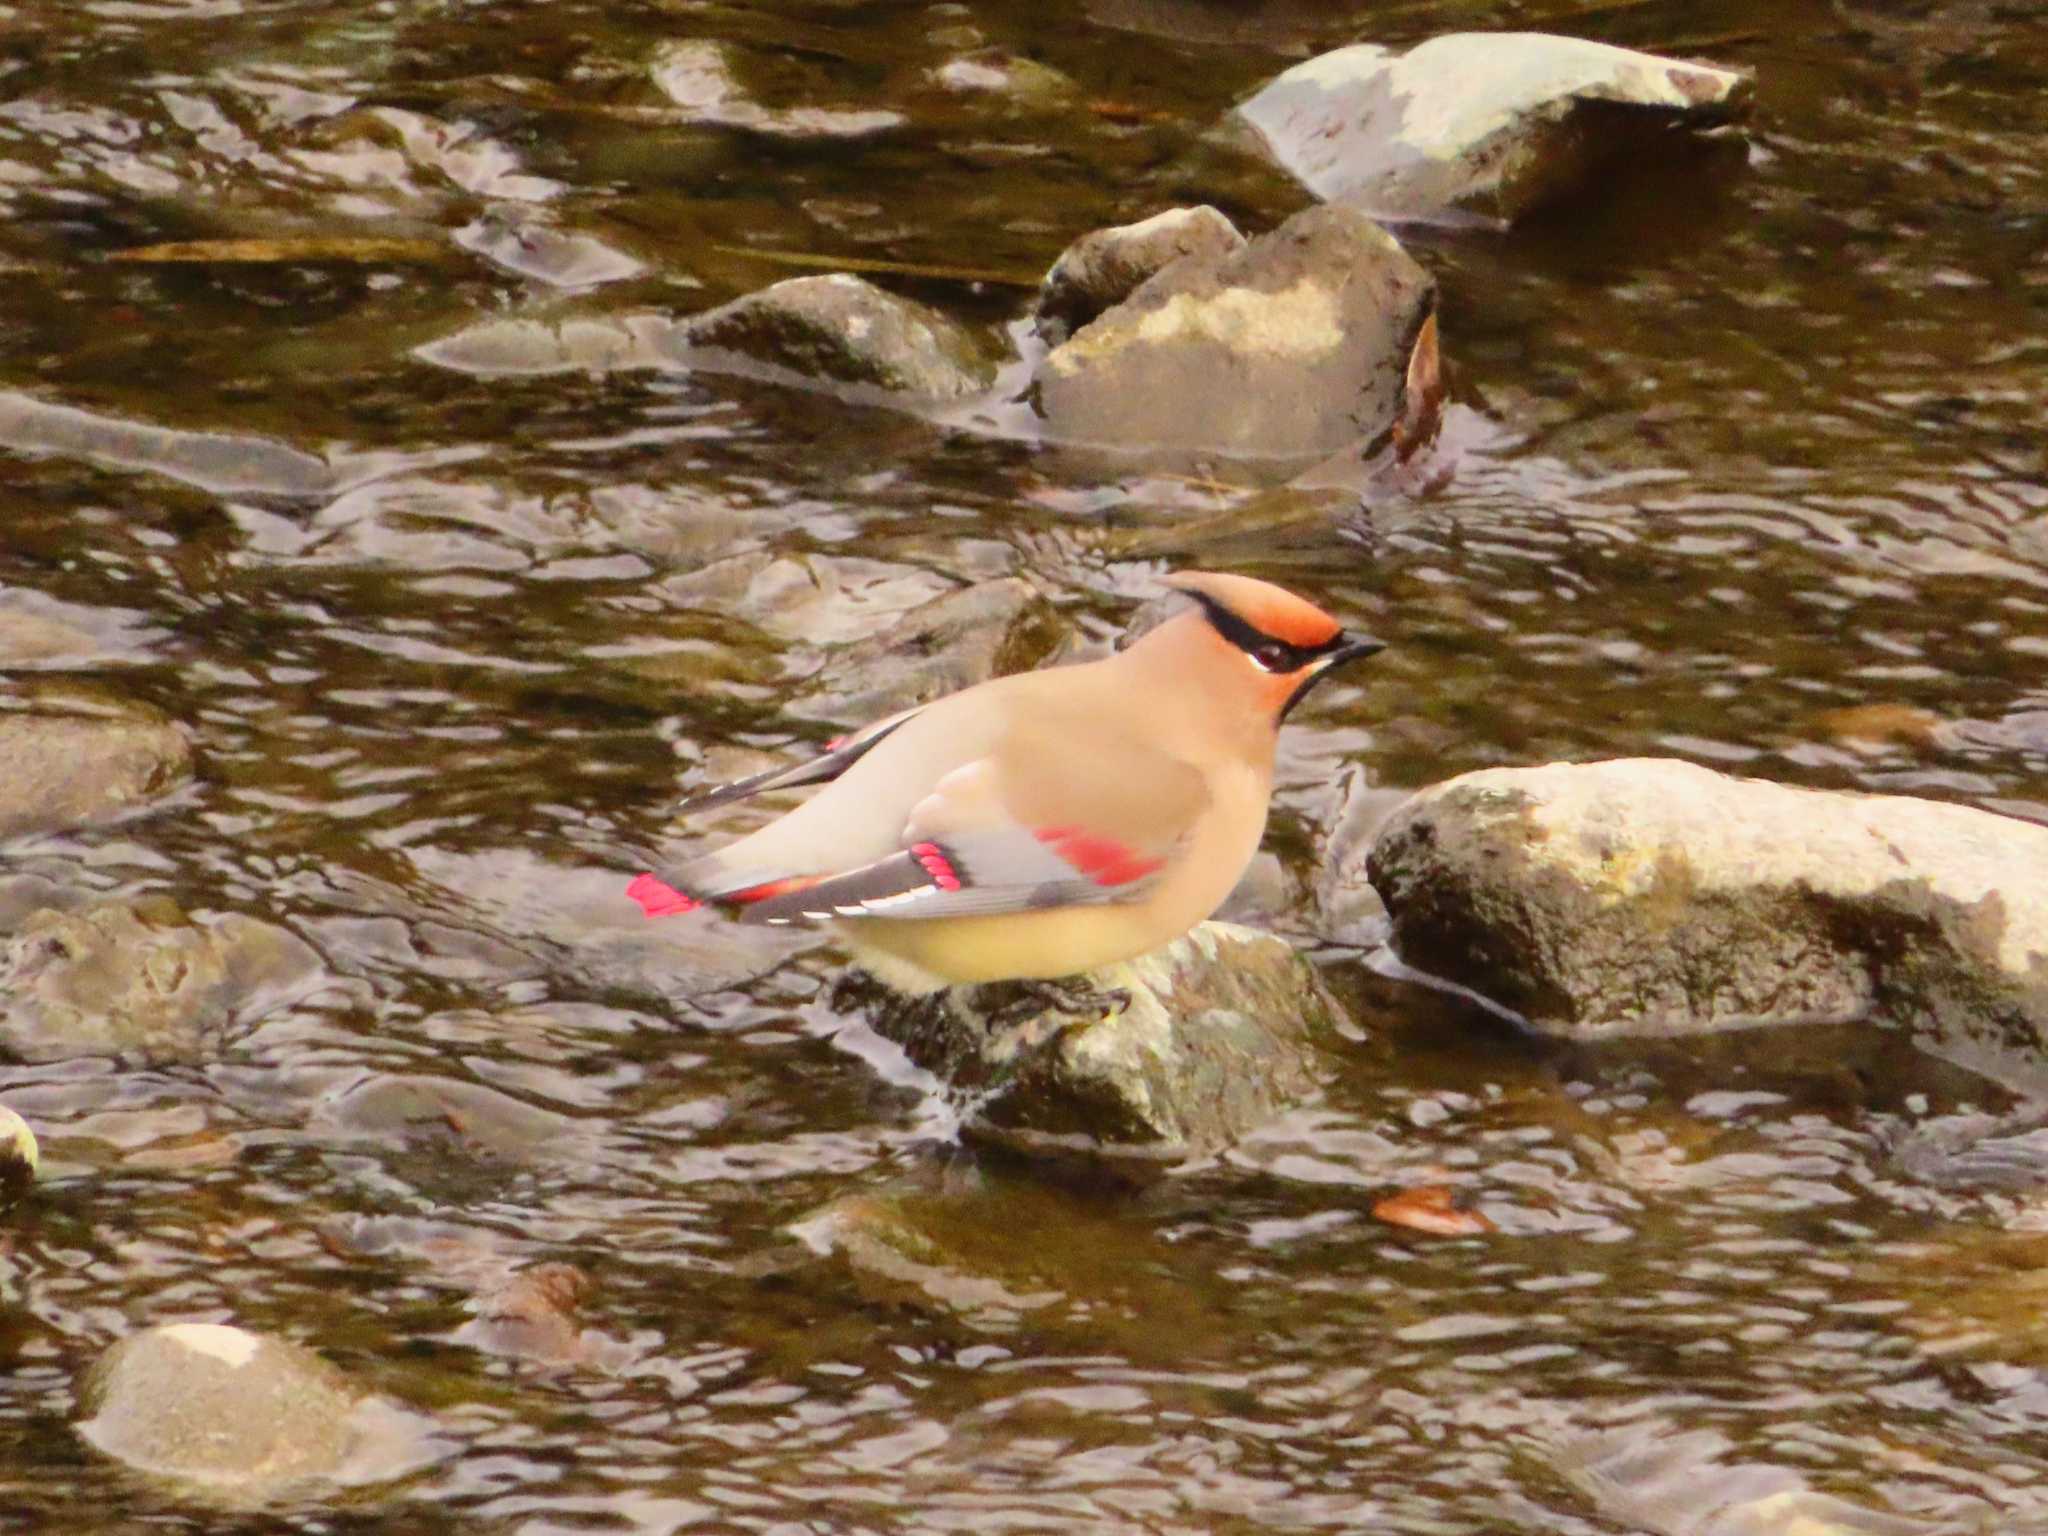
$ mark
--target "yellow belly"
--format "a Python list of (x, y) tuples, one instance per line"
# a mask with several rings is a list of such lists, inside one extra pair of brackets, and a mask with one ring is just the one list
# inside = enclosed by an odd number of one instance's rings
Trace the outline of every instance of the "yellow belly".
[(1220, 778), (1211, 786), (1226, 813), (1208, 817), (1177, 864), (1142, 900), (938, 919), (845, 918), (833, 925), (859, 962), (887, 984), (912, 993), (946, 986), (1067, 976), (1143, 955), (1169, 943), (1215, 911), (1229, 894), (1256, 850), (1262, 832), (1268, 786), (1263, 776), (1248, 771), (1241, 776)]
[(907, 992), (1012, 979), (1048, 979), (1090, 970), (1149, 952), (1182, 933), (1201, 916), (1182, 922), (1135, 921), (1132, 909), (1109, 905), (932, 920), (844, 918), (833, 924), (857, 960), (887, 983)]

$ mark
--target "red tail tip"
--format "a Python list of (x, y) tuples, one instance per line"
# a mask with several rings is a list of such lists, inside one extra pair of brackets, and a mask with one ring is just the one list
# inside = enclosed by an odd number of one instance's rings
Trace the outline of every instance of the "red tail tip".
[(668, 885), (650, 873), (642, 873), (628, 884), (625, 895), (640, 906), (647, 918), (653, 918), (686, 913), (697, 909), (701, 903)]

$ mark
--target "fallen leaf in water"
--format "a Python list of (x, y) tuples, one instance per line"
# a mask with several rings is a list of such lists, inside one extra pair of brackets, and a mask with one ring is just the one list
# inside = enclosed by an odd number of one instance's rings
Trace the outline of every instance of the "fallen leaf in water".
[(1495, 1231), (1493, 1223), (1479, 1213), (1459, 1208), (1454, 1202), (1452, 1191), (1439, 1185), (1406, 1190), (1376, 1202), (1372, 1213), (1378, 1220), (1413, 1230), (1448, 1236), (1476, 1235)]
[(1401, 416), (1393, 428), (1393, 450), (1398, 461), (1405, 462), (1438, 437), (1441, 426), (1444, 393), (1436, 316), (1432, 313), (1425, 319), (1413, 345), (1406, 369)]
[(550, 1366), (593, 1366), (600, 1369), (617, 1369), (631, 1354), (625, 1346), (594, 1331), (579, 1329), (578, 1307), (595, 1289), (590, 1274), (571, 1264), (556, 1262), (531, 1266), (477, 1297), (471, 1305), (477, 1316), (456, 1331), (457, 1340), (488, 1352)]
[(113, 252), (107, 258), (113, 262), (151, 264), (399, 264), (442, 264), (464, 259), (447, 245), (436, 241), (378, 238), (304, 237), (272, 239), (241, 239), (163, 243)]
[(1869, 745), (1895, 743), (1918, 747), (1935, 746), (1942, 723), (1941, 717), (1930, 711), (1902, 703), (1878, 702), (1829, 710), (1818, 717), (1818, 725), (1835, 739)]
[(1170, 115), (1162, 110), (1116, 100), (1096, 100), (1088, 103), (1089, 110), (1097, 116), (1111, 122), (1128, 123), (1157, 122), (1165, 119)]

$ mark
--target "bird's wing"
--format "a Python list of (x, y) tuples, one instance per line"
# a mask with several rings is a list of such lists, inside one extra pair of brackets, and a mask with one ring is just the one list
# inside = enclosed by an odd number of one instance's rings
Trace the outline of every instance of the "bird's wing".
[[(853, 765), (922, 710), (924, 705), (892, 715), (830, 742), (822, 754), (785, 767), (775, 768), (704, 791), (681, 802), (679, 813), (699, 811), (745, 799), (760, 793), (838, 780)], [(625, 893), (651, 918), (681, 914), (695, 910), (709, 900), (739, 901), (748, 889), (768, 890), (777, 877), (762, 872), (731, 876), (714, 857), (695, 864), (673, 884), (651, 873), (642, 873), (629, 883)]]
[(838, 917), (933, 918), (990, 914), (1135, 900), (1146, 894), (1185, 852), (1190, 832), (1209, 801), (1206, 780), (1191, 764), (1127, 739), (1106, 743), (1073, 733), (1023, 730), (1009, 732), (993, 751), (946, 774), (911, 812), (896, 852), (855, 868), (823, 874), (746, 876), (746, 887), (695, 894), (741, 905), (743, 922), (780, 922)]
[(784, 767), (775, 768), (706, 790), (684, 800), (677, 808), (679, 814), (695, 812), (741, 800), (760, 793), (831, 781), (841, 776), (850, 766), (925, 707), (919, 706), (884, 719), (831, 741), (821, 755)]

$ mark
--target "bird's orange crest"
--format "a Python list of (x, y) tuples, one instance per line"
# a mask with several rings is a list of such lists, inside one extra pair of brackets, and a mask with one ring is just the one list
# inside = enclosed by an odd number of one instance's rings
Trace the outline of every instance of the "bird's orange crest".
[(1167, 586), (1199, 595), (1219, 604), (1262, 634), (1295, 646), (1310, 648), (1325, 645), (1340, 633), (1341, 625), (1321, 608), (1286, 590), (1255, 578), (1223, 573), (1183, 572), (1164, 579)]

